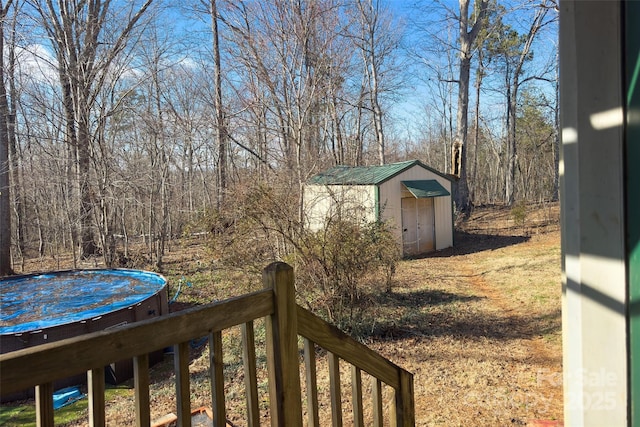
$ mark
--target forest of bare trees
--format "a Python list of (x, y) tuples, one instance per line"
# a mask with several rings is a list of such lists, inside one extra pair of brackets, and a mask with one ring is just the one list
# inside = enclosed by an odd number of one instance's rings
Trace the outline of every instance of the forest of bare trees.
[(552, 0), (478, 0), (407, 2), (374, 0), (186, 0), (179, 5), (162, 0), (1, 0), (0, 13), (0, 275), (10, 274), (24, 258), (72, 252), (76, 260), (99, 256), (109, 266), (122, 266), (131, 242), (143, 242), (150, 262), (161, 269), (166, 246), (183, 234), (214, 232), (231, 225), (260, 187), (275, 193), (283, 213), (280, 219), (296, 226), (303, 223), (302, 186), (311, 175), (336, 164), (365, 165), (417, 159), (458, 179), (457, 209), (466, 210), (481, 204), (545, 201), (557, 198), (558, 178), (556, 11)]

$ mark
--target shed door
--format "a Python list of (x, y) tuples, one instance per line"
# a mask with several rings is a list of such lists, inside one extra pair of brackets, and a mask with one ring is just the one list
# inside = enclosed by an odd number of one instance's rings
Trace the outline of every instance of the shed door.
[(434, 224), (435, 220), (434, 215), (434, 211), (433, 198), (417, 198), (412, 197), (401, 199), (403, 242), (403, 255), (414, 255), (433, 251), (435, 247), (434, 242)]

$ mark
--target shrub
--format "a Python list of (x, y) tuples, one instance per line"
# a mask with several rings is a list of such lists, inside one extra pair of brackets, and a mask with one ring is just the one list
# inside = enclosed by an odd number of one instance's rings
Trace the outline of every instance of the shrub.
[(387, 225), (379, 222), (368, 223), (342, 218), (330, 218), (323, 230), (316, 232), (304, 229), (300, 221), (296, 194), (292, 191), (276, 191), (273, 187), (257, 184), (237, 192), (232, 206), (212, 217), (212, 248), (217, 260), (225, 265), (258, 272), (271, 261), (282, 260), (292, 265), (296, 275), (296, 289), (299, 300), (313, 311), (341, 327), (350, 328), (364, 304), (363, 295), (381, 290), (390, 291), (396, 264), (400, 257), (399, 249)]
[(309, 307), (322, 312), (326, 318), (344, 328), (352, 328), (354, 320), (365, 306), (363, 296), (381, 290), (390, 291), (396, 264), (400, 257), (400, 252), (386, 224), (378, 222), (361, 224), (345, 220), (329, 222), (324, 230), (315, 233), (309, 232), (305, 234), (306, 243), (302, 248), (300, 258), (304, 261), (297, 264), (297, 277), (303, 288), (300, 293), (305, 299)]
[(527, 206), (526, 202), (520, 201), (515, 204), (512, 208), (510, 213), (515, 223), (524, 229), (527, 215)]

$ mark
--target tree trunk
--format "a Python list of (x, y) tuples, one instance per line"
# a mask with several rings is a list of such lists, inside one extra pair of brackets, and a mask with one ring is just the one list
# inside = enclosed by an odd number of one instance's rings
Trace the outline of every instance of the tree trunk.
[(344, 143), (342, 134), (341, 123), (340, 119), (337, 113), (337, 108), (338, 100), (334, 93), (332, 95), (332, 101), (330, 106), (330, 110), (331, 118), (333, 125), (333, 135), (332, 139), (333, 143), (332, 148), (333, 159), (335, 165), (340, 165), (345, 164), (344, 160), (345, 158)]
[[(66, 124), (65, 141), (73, 152), (75, 199), (78, 217), (74, 219), (72, 236), (79, 249), (78, 257), (83, 258), (95, 254), (96, 248), (93, 229), (95, 222), (93, 209), (95, 203), (91, 177), (91, 124), (99, 113), (94, 111), (97, 95), (107, 82), (111, 65), (129, 41), (133, 29), (153, 0), (147, 0), (123, 25), (120, 32), (112, 37), (110, 43), (104, 42), (105, 17), (112, 2), (101, 0), (86, 2), (69, 2), (58, 0), (57, 4), (51, 1), (33, 4), (41, 17), (41, 24), (51, 39), (56, 56)], [(106, 49), (99, 53), (100, 48)]]
[(384, 54), (379, 52), (377, 37), (379, 30), (378, 26), (379, 12), (379, 3), (375, 0), (359, 0), (358, 5), (360, 12), (362, 24), (362, 53), (364, 65), (364, 70), (367, 81), (369, 100), (371, 106), (377, 151), (378, 162), (381, 166), (385, 164), (385, 139), (383, 125), (383, 113), (379, 98), (380, 90), (380, 75), (379, 64), (381, 60), (380, 56)]
[[(94, 201), (91, 177), (91, 156), (90, 152), (91, 138), (88, 121), (82, 120), (78, 120), (77, 171), (77, 176), (79, 192), (79, 206), (80, 210), (78, 235), (80, 239), (80, 257), (84, 259), (96, 254), (97, 247), (94, 238)], [(78, 107), (78, 111), (83, 111), (86, 106), (82, 103)]]
[[(8, 109), (6, 103), (7, 97), (4, 82), (3, 64), (0, 61), (0, 276), (5, 276), (13, 273), (11, 265), (11, 212), (9, 191), (10, 185), (9, 151), (8, 149), (9, 143), (7, 127), (7, 113)], [(0, 59), (3, 55), (2, 47), (0, 47)], [(0, 30), (0, 46), (2, 43), (2, 35)]]
[(465, 58), (461, 58), (460, 64), (458, 102), (457, 117), (457, 128), (456, 137), (453, 144), (451, 157), (452, 165), (451, 173), (459, 178), (455, 196), (456, 209), (461, 212), (468, 212), (470, 207), (469, 204), (469, 192), (467, 180), (466, 165), (466, 143), (468, 135), (468, 98), (470, 71), (470, 57)]
[(227, 186), (227, 131), (222, 101), (221, 65), (220, 50), (218, 27), (218, 16), (216, 0), (210, 0), (210, 9), (212, 36), (214, 63), (214, 100), (216, 123), (216, 137), (218, 149), (218, 177), (217, 200), (217, 209), (221, 209), (224, 199)]
[(8, 128), (9, 111), (4, 72), (5, 68), (4, 41), (4, 19), (11, 2), (10, 0), (5, 7), (0, 2), (0, 276), (5, 276), (13, 273), (11, 259), (11, 218), (10, 195), (9, 131)]
[(479, 54), (479, 63), (476, 75), (476, 83), (475, 81), (476, 89), (475, 111), (474, 124), (474, 147), (471, 186), (470, 185), (469, 199), (470, 205), (473, 206), (477, 193), (477, 168), (478, 150), (480, 131), (480, 99), (482, 82), (484, 74), (484, 70), (481, 51)]
[(507, 169), (505, 187), (505, 202), (509, 207), (515, 202), (515, 177), (517, 158), (516, 129), (517, 95), (518, 84), (517, 77), (514, 77), (514, 81), (512, 86), (507, 88)]
[(554, 129), (555, 129), (553, 146), (554, 162), (554, 175), (552, 199), (554, 201), (559, 201), (559, 189), (560, 175), (559, 171), (560, 157), (560, 137), (559, 128), (560, 124), (559, 109), (559, 84), (558, 67), (556, 67), (556, 78), (554, 104)]
[(519, 56), (510, 81), (508, 72), (507, 74), (507, 119), (508, 123), (507, 142), (507, 172), (505, 186), (505, 201), (510, 207), (515, 201), (515, 177), (517, 162), (516, 126), (517, 110), (517, 99), (519, 87), (521, 83), (520, 77), (524, 64), (528, 59), (532, 44), (537, 33), (543, 24), (543, 21), (548, 11), (544, 1), (536, 11), (535, 15), (522, 49)]
[(363, 164), (362, 154), (364, 150), (363, 148), (364, 133), (362, 124), (362, 120), (364, 112), (364, 99), (366, 90), (364, 81), (363, 80), (360, 90), (360, 94), (356, 108), (357, 113), (356, 113), (355, 136), (353, 143), (354, 147), (354, 152), (353, 161), (355, 166), (359, 166)]
[(15, 47), (17, 19), (17, 12), (12, 22), (9, 52), (7, 53), (8, 59), (8, 63), (6, 69), (8, 74), (9, 88), (9, 117), (7, 122), (9, 142), (9, 154), (12, 186), (14, 205), (15, 219), (12, 223), (15, 229), (17, 250), (19, 255), (24, 263), (25, 244), (27, 237), (25, 198), (25, 191), (22, 185), (24, 181), (24, 176), (17, 147), (16, 132), (16, 114), (18, 102), (18, 92), (14, 77), (16, 61), (16, 51)]
[(452, 146), (451, 174), (459, 178), (455, 195), (456, 209), (461, 212), (469, 213), (470, 207), (466, 167), (466, 146), (468, 134), (468, 112), (470, 72), (473, 44), (483, 24), (489, 0), (481, 0), (478, 13), (471, 29), (469, 31), (469, 0), (460, 0), (459, 37), (460, 60), (459, 64), (457, 126), (456, 137)]
[(371, 92), (371, 101), (373, 109), (373, 119), (375, 127), (378, 152), (378, 160), (380, 165), (385, 165), (385, 141), (383, 127), (383, 112), (378, 97), (378, 76), (374, 66), (372, 64), (371, 69), (371, 74), (373, 90)]

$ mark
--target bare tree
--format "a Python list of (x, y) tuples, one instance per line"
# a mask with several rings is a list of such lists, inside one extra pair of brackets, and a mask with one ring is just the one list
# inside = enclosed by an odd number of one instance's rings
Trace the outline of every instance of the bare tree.
[(454, 68), (454, 60), (451, 49), (445, 49), (437, 57), (446, 58), (446, 63), (430, 62), (427, 58), (420, 55), (420, 61), (427, 64), (429, 70), (428, 77), (424, 79), (430, 96), (425, 100), (425, 108), (433, 118), (434, 123), (430, 126), (434, 128), (426, 142), (433, 147), (427, 147), (429, 151), (434, 151), (438, 154), (427, 163), (444, 171), (448, 170), (451, 164), (450, 157), (454, 134), (453, 94), (452, 85), (458, 82), (453, 78)]
[(383, 114), (380, 101), (381, 79), (381, 63), (383, 59), (381, 49), (381, 45), (377, 39), (382, 38), (380, 32), (380, 2), (377, 0), (358, 0), (357, 5), (360, 12), (361, 26), (361, 30), (362, 34), (359, 43), (362, 54), (366, 81), (372, 112), (373, 120), (375, 131), (375, 138), (377, 147), (378, 161), (380, 165), (385, 164), (385, 139), (383, 125)]
[[(151, 4), (153, 0), (145, 0), (137, 9), (132, 2), (130, 8), (120, 19), (109, 15), (111, 2), (107, 0), (94, 0), (86, 2), (78, 2), (59, 0), (54, 4), (53, 0), (44, 0), (34, 4), (41, 18), (41, 23), (49, 36), (58, 61), (58, 71), (63, 101), (66, 124), (65, 140), (70, 148), (74, 165), (74, 178), (77, 201), (77, 218), (78, 224), (76, 236), (80, 257), (85, 257), (95, 254), (96, 248), (93, 233), (93, 219), (94, 195), (91, 179), (92, 121), (97, 94), (108, 78), (111, 64), (124, 50), (131, 41), (130, 37), (139, 21)], [(113, 32), (109, 43), (104, 43), (105, 31), (108, 24), (119, 28), (110, 28)]]
[(4, 4), (0, 0), (0, 276), (8, 275), (13, 273), (11, 262), (11, 218), (10, 195), (10, 173), (9, 150), (10, 140), (9, 129), (10, 113), (9, 104), (5, 82), (5, 53), (4, 44), (5, 36), (4, 31), (5, 23), (5, 19), (13, 1), (9, 0)]
[(545, 201), (553, 198), (555, 170), (554, 151), (555, 133), (553, 105), (548, 100), (546, 94), (536, 91), (524, 90), (520, 96), (519, 109), (517, 117), (517, 124), (518, 158), (517, 193), (522, 200), (529, 201)]
[(25, 243), (27, 238), (25, 199), (24, 189), (20, 185), (24, 182), (18, 145), (16, 132), (17, 124), (16, 120), (20, 94), (16, 82), (16, 68), (18, 64), (17, 51), (17, 41), (22, 35), (19, 30), (23, 17), (22, 12), (23, 2), (13, 2), (14, 12), (11, 21), (10, 33), (7, 38), (8, 48), (5, 71), (8, 77), (9, 91), (9, 114), (7, 123), (9, 140), (9, 154), (11, 173), (11, 186), (14, 209), (14, 216), (12, 220), (12, 227), (14, 231), (17, 254), (24, 264)]
[(470, 18), (470, 0), (460, 0), (460, 13), (458, 17), (459, 31), (459, 68), (457, 114), (457, 134), (452, 147), (452, 157), (451, 174), (459, 178), (455, 199), (457, 210), (464, 212), (469, 212), (469, 192), (467, 180), (466, 159), (466, 148), (468, 133), (469, 88), (471, 61), (473, 53), (474, 42), (483, 24), (489, 0), (475, 0), (475, 13)]
[(552, 200), (555, 201), (559, 201), (560, 173), (559, 167), (560, 163), (560, 119), (559, 96), (560, 91), (559, 84), (559, 56), (556, 55), (555, 77), (553, 110), (554, 112), (554, 142), (553, 146), (554, 150), (554, 178)]
[[(325, 108), (333, 79), (332, 68), (334, 64), (328, 53), (337, 35), (335, 27), (340, 20), (332, 1), (289, 2), (279, 0), (258, 5), (251, 2), (235, 2), (225, 17), (224, 22), (232, 32), (235, 60), (240, 67), (237, 72), (246, 76), (252, 90), (246, 104), (259, 120), (256, 127), (267, 131), (271, 142), (267, 156), (279, 164), (287, 179), (293, 178), (299, 189), (299, 216), (302, 217), (302, 186), (311, 171), (320, 160), (320, 154), (323, 150), (325, 118), (330, 116)], [(264, 103), (262, 107), (256, 106), (256, 102)]]
[(223, 204), (227, 183), (227, 138), (227, 127), (225, 121), (225, 116), (222, 99), (222, 77), (220, 49), (220, 39), (218, 31), (218, 13), (216, 0), (210, 0), (209, 7), (209, 11), (211, 19), (212, 42), (214, 66), (214, 97), (216, 136), (218, 151), (218, 176), (217, 199), (217, 206), (219, 210)]
[(507, 170), (505, 188), (505, 199), (508, 205), (513, 204), (515, 199), (515, 178), (517, 162), (516, 123), (518, 103), (518, 93), (521, 85), (527, 81), (537, 78), (536, 76), (532, 76), (522, 79), (523, 68), (525, 64), (531, 57), (531, 49), (533, 41), (541, 28), (550, 22), (545, 20), (549, 7), (546, 0), (543, 0), (536, 10), (527, 34), (519, 40), (522, 43), (518, 52), (515, 53), (516, 60), (511, 71), (511, 61), (508, 53), (513, 49), (507, 49), (506, 57), (507, 71), (505, 75), (507, 87)]

